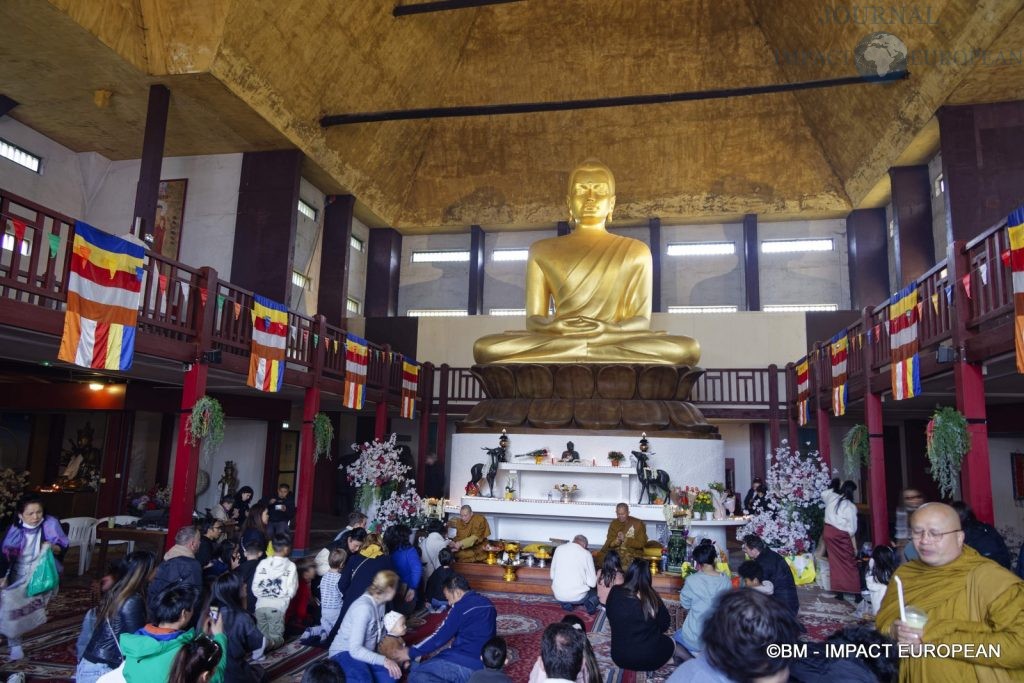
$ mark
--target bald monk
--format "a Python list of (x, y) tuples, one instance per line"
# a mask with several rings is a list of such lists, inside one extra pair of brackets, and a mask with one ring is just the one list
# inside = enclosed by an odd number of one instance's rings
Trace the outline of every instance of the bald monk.
[(1007, 570), (964, 545), (964, 535), (957, 512), (950, 506), (940, 503), (928, 503), (917, 509), (910, 519), (910, 538), (921, 558), (900, 565), (895, 574), (903, 581), (905, 602), (926, 612), (929, 619), (923, 629), (913, 628), (901, 620), (895, 583), (890, 584), (876, 618), (878, 630), (912, 646), (924, 644), (948, 645), (1001, 646), (998, 657), (953, 655), (949, 658), (932, 656), (902, 658), (900, 665), (900, 682), (925, 681), (929, 683), (1024, 681), (1024, 582)]
[[(536, 241), (530, 248), (526, 276), (526, 331), (489, 335), (476, 340), (473, 353), (477, 363), (594, 362), (629, 362), (694, 366), (700, 359), (700, 345), (693, 339), (649, 330), (652, 308), (652, 259), (650, 249), (641, 241), (608, 233), (605, 226), (611, 219), (615, 204), (615, 181), (612, 172), (602, 163), (590, 159), (576, 168), (570, 175), (567, 201), (574, 230), (570, 235)], [(549, 317), (551, 300), (554, 304), (554, 315)]]
[(484, 560), (488, 554), (482, 549), (490, 534), (489, 526), (486, 520), (482, 515), (474, 514), (470, 506), (466, 505), (461, 507), (459, 517), (450, 521), (449, 525), (457, 531), (453, 540), (448, 543), (458, 562), (476, 562)]
[(634, 559), (643, 557), (644, 549), (648, 541), (644, 522), (629, 515), (629, 506), (625, 503), (621, 503), (616, 506), (616, 519), (610, 523), (605, 543), (598, 554), (598, 564), (603, 563), (605, 554), (610, 550), (616, 550), (619, 554), (623, 571), (627, 571)]

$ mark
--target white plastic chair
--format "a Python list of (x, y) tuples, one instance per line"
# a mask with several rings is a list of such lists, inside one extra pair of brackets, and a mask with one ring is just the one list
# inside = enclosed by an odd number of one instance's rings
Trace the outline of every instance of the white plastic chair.
[[(116, 515), (112, 517), (105, 517), (97, 519), (93, 534), (94, 543), (96, 543), (98, 538), (95, 530), (108, 524), (109, 520), (113, 519), (115, 525), (129, 525), (139, 521), (139, 517), (128, 515)], [(127, 544), (126, 552), (130, 554), (134, 549), (135, 542), (131, 540), (112, 540), (108, 542), (108, 547), (123, 544)]]
[(69, 528), (67, 534), (69, 541), (69, 548), (77, 547), (80, 553), (78, 575), (81, 576), (89, 567), (91, 563), (91, 555), (95, 539), (95, 528), (97, 520), (91, 517), (74, 517), (61, 520), (61, 524), (67, 524)]

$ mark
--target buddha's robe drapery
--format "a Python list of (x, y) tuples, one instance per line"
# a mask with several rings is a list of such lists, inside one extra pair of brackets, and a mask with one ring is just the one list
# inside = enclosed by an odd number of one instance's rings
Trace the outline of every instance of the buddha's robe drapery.
[[(597, 555), (599, 565), (604, 562), (604, 557), (609, 550), (615, 550), (619, 553), (622, 570), (626, 572), (634, 559), (643, 557), (644, 549), (648, 541), (645, 522), (631, 516), (624, 522), (620, 522), (617, 518), (610, 523), (605, 543)], [(623, 540), (620, 545), (617, 539), (619, 532), (623, 533)]]
[[(983, 557), (966, 545), (959, 558), (944, 566), (934, 568), (916, 559), (900, 566), (896, 572), (903, 582), (905, 603), (927, 612), (928, 620), (924, 629), (923, 642), (948, 645), (1000, 646), (1000, 656), (968, 658), (910, 657), (901, 659), (899, 681), (906, 682), (948, 683), (1024, 681), (1024, 581), (994, 562)], [(887, 590), (875, 622), (880, 632), (890, 634), (891, 625), (900, 617), (896, 585), (893, 580)]]
[(475, 562), (484, 560), (487, 554), (483, 547), (490, 534), (489, 526), (485, 518), (478, 514), (474, 514), (468, 522), (463, 522), (461, 518), (457, 518), (451, 521), (450, 525), (456, 530), (455, 541), (462, 544), (461, 549), (455, 552), (456, 560), (462, 562)]
[[(577, 256), (568, 269), (540, 257), (530, 267), (540, 268), (554, 302), (555, 320), (570, 320), (582, 317), (616, 324), (634, 318), (650, 318), (651, 310), (652, 271), (650, 251), (643, 242), (615, 235), (605, 235), (603, 239), (576, 243)], [(699, 361), (699, 344), (693, 339), (645, 329), (624, 331), (614, 330), (592, 335), (570, 335), (529, 331), (514, 331), (482, 337), (474, 344), (474, 356), (477, 363), (523, 362), (628, 362), (694, 365)]]

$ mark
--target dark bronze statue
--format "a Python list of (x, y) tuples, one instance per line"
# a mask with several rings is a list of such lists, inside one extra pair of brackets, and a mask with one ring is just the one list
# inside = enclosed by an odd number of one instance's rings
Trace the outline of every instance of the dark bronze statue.
[(488, 469), (486, 477), (489, 485), (489, 497), (494, 497), (494, 483), (499, 466), (499, 464), (505, 460), (505, 449), (502, 447), (490, 448), (482, 447), (487, 453), (490, 459), (490, 465)]
[(637, 475), (641, 486), (638, 504), (642, 503), (644, 493), (646, 492), (648, 497), (648, 504), (654, 504), (655, 490), (661, 489), (667, 497), (670, 491), (669, 484), (669, 475), (661, 469), (653, 470), (648, 467), (649, 457), (654, 452), (648, 452), (642, 444), (640, 451), (631, 451), (636, 460)]
[(563, 462), (579, 462), (580, 458), (579, 453), (574, 448), (574, 443), (570, 440), (566, 445), (566, 450), (562, 454), (560, 461)]

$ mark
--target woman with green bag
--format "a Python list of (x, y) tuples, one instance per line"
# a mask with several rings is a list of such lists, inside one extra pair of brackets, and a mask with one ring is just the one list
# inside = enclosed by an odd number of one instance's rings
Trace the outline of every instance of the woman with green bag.
[[(24, 658), (21, 643), (22, 635), (46, 622), (46, 605), (56, 593), (57, 586), (52, 577), (50, 562), (58, 561), (57, 569), (69, 542), (56, 518), (45, 515), (41, 500), (36, 494), (28, 494), (21, 499), (17, 507), (18, 519), (7, 531), (0, 549), (0, 632), (7, 637), (10, 647), (10, 661)], [(50, 589), (35, 595), (29, 594), (43, 588)], [(32, 583), (35, 590), (28, 590)], [(34, 577), (38, 569), (40, 574)]]

